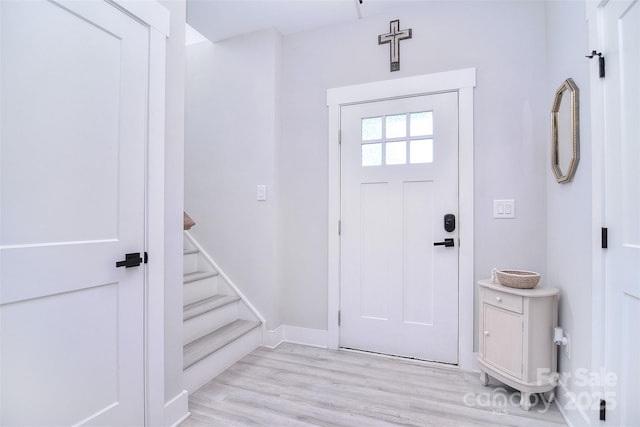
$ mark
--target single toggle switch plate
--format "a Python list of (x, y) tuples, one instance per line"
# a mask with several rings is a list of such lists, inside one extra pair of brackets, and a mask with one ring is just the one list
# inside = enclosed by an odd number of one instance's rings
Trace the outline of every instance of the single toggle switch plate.
[(257, 201), (266, 201), (267, 199), (267, 186), (265, 185), (257, 185)]
[(515, 201), (512, 199), (508, 199), (506, 200), (494, 200), (494, 209), (493, 207), (494, 214), (494, 218), (502, 219), (506, 219), (515, 218)]

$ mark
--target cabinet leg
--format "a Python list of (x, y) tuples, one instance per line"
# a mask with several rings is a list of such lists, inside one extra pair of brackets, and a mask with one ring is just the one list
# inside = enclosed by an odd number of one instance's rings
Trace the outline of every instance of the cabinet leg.
[(545, 396), (548, 403), (552, 403), (555, 399), (555, 391), (552, 390), (545, 394), (547, 395)]
[(520, 406), (522, 410), (529, 411), (532, 405), (531, 402), (531, 394), (533, 393), (525, 392), (521, 392)]
[(488, 385), (489, 381), (489, 377), (487, 373), (483, 371), (481, 371), (480, 374), (480, 381), (481, 385), (486, 386)]

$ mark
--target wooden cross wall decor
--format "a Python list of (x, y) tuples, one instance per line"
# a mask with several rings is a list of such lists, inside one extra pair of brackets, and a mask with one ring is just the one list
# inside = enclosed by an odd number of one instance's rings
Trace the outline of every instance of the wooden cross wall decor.
[(378, 41), (379, 45), (390, 43), (390, 72), (397, 71), (400, 69), (400, 40), (408, 39), (412, 38), (412, 29), (400, 30), (399, 20), (390, 21), (390, 31), (389, 33), (378, 35)]

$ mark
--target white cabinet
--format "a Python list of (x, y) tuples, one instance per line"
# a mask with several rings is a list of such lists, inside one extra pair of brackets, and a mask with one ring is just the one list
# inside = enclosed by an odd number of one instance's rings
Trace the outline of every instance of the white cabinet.
[(554, 396), (553, 391), (557, 382), (557, 349), (553, 341), (554, 328), (557, 324), (558, 299), (559, 289), (551, 288), (517, 289), (494, 283), (490, 280), (480, 280), (479, 285), (479, 358), (482, 384), (487, 385), (490, 376), (520, 391), (521, 395), (520, 405), (525, 410), (529, 410), (531, 406), (530, 398), (532, 393), (551, 392), (548, 399), (553, 400)]

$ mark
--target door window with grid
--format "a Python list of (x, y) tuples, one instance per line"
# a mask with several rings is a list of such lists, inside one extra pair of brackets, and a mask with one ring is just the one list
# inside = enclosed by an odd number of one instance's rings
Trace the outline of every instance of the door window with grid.
[(365, 118), (361, 119), (361, 166), (403, 165), (408, 164), (421, 164), (433, 162), (433, 111), (424, 111)]

